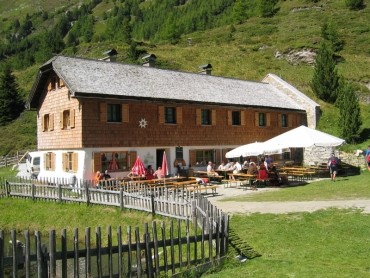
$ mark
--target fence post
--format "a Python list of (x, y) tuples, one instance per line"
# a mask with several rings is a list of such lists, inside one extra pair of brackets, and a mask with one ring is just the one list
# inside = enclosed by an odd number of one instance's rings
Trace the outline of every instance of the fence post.
[(91, 205), (90, 204), (90, 197), (89, 184), (86, 182), (84, 182), (85, 186), (83, 187), (85, 187), (86, 199), (87, 206)]
[(62, 202), (62, 190), (60, 182), (58, 185), (58, 198), (59, 202)]
[(31, 191), (32, 199), (34, 202), (35, 196), (35, 184), (32, 184), (31, 187)]
[(5, 184), (5, 191), (6, 197), (9, 197), (10, 191), (10, 186), (8, 181), (6, 179)]
[(155, 216), (155, 207), (154, 198), (154, 194), (151, 194), (151, 203), (152, 215)]
[(41, 233), (38, 231), (35, 232), (36, 236), (37, 254), (37, 265), (38, 277), (45, 278), (49, 277), (48, 276), (48, 265), (46, 257), (47, 255), (47, 249), (45, 245), (46, 244), (42, 244), (41, 239)]
[(123, 188), (120, 188), (119, 200), (120, 202), (120, 210), (123, 211), (124, 209), (124, 202), (123, 197), (124, 199), (123, 194)]
[(197, 216), (196, 201), (194, 200), (193, 199), (191, 203), (192, 215), (192, 222), (195, 224), (197, 224)]

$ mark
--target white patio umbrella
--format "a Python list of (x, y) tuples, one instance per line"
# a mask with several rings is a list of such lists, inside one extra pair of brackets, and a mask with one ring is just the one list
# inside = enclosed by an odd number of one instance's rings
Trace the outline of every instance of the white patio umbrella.
[(266, 141), (265, 142), (266, 144), (274, 146), (278, 148), (305, 148), (314, 146), (327, 147), (334, 147), (339, 146), (345, 143), (345, 140), (331, 135), (302, 125), (302, 126), (296, 128), (281, 134)]
[(282, 149), (269, 144), (267, 144), (263, 142), (256, 142), (252, 143), (240, 146), (226, 153), (225, 156), (227, 158), (234, 158), (242, 156), (245, 157), (252, 156), (256, 156), (264, 154), (275, 154), (282, 153)]

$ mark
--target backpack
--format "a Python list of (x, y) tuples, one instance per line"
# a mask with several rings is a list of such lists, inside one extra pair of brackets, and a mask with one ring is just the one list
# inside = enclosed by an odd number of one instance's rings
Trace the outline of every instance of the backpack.
[(370, 153), (367, 157), (367, 162), (370, 162)]

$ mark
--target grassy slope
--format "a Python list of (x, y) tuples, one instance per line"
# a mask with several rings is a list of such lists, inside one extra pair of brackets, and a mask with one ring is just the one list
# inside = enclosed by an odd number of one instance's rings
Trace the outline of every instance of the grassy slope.
[[(326, 17), (336, 24), (339, 34), (345, 41), (345, 48), (339, 54), (343, 57), (343, 61), (338, 65), (338, 71), (350, 80), (363, 83), (370, 83), (370, 63), (368, 46), (370, 42), (370, 5), (360, 11), (350, 11), (344, 5), (343, 1), (320, 1), (321, 8), (304, 9), (293, 12), (294, 7), (310, 6), (307, 2), (294, 0), (281, 2), (279, 14), (270, 19), (252, 18), (240, 25), (235, 25), (236, 31), (231, 34), (229, 25), (212, 30), (183, 35), (178, 44), (174, 45), (162, 43), (140, 46), (149, 53), (154, 53), (158, 58), (159, 66), (177, 70), (197, 72), (202, 64), (211, 63), (213, 67), (212, 75), (259, 81), (268, 73), (273, 73), (278, 75), (318, 102), (322, 105), (323, 115), (318, 128), (334, 135), (339, 135), (335, 126), (336, 112), (332, 106), (317, 100), (313, 95), (309, 85), (313, 71), (313, 67), (306, 65), (291, 65), (287, 61), (274, 58), (275, 51), (283, 53), (291, 49), (306, 48), (317, 48), (320, 40), (320, 29)], [(113, 47), (117, 49), (119, 53), (118, 59), (122, 61), (127, 47), (120, 42), (105, 42), (92, 45), (80, 45), (77, 55), (88, 57), (101, 58), (102, 52)], [(16, 73), (21, 86), (26, 94), (31, 89), (39, 64), (25, 71)], [(363, 127), (367, 129), (370, 125), (368, 105), (363, 105)], [(101, 17), (103, 11), (110, 8), (111, 4), (104, 1), (95, 8), (96, 16)], [(370, 140), (365, 136), (365, 141), (348, 149), (363, 148), (370, 144)], [(10, 16), (16, 10), (10, 8), (8, 12), (4, 9), (0, 16)], [(13, 124), (6, 129), (0, 127), (0, 134), (4, 134), (13, 129)], [(100, 33), (105, 22), (99, 21), (96, 28)], [(2, 144), (9, 145), (9, 138), (5, 134)], [(49, 1), (53, 7), (64, 1)], [(22, 141), (36, 141), (27, 135)], [(6, 1), (0, 0), (0, 7), (4, 7)], [(193, 44), (189, 45), (187, 40), (191, 36)], [(20, 123), (15, 125), (23, 125), (23, 120), (19, 119)], [(318, 3), (310, 5), (318, 8)], [(369, 90), (362, 90), (369, 95)]]

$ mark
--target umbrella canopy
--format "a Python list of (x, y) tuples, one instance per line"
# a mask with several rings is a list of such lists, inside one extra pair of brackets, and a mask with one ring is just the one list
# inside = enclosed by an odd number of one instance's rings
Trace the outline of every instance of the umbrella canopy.
[(256, 156), (264, 154), (273, 154), (282, 153), (282, 150), (275, 146), (261, 142), (255, 142), (249, 144), (243, 145), (232, 150), (226, 153), (225, 156), (227, 158), (233, 158), (242, 156), (245, 157), (252, 156)]
[(303, 148), (315, 146), (326, 147), (335, 147), (344, 144), (345, 140), (317, 130), (313, 129), (307, 127), (302, 125), (302, 126), (296, 128), (279, 135), (271, 139), (266, 141), (267, 144), (275, 146), (279, 148)]
[(168, 167), (166, 155), (164, 150), (163, 154), (162, 163), (162, 172), (165, 178), (168, 174)]
[(140, 157), (138, 155), (137, 158), (135, 162), (133, 167), (132, 168), (132, 172), (133, 174), (141, 176), (141, 175), (145, 175), (146, 173), (145, 166)]

